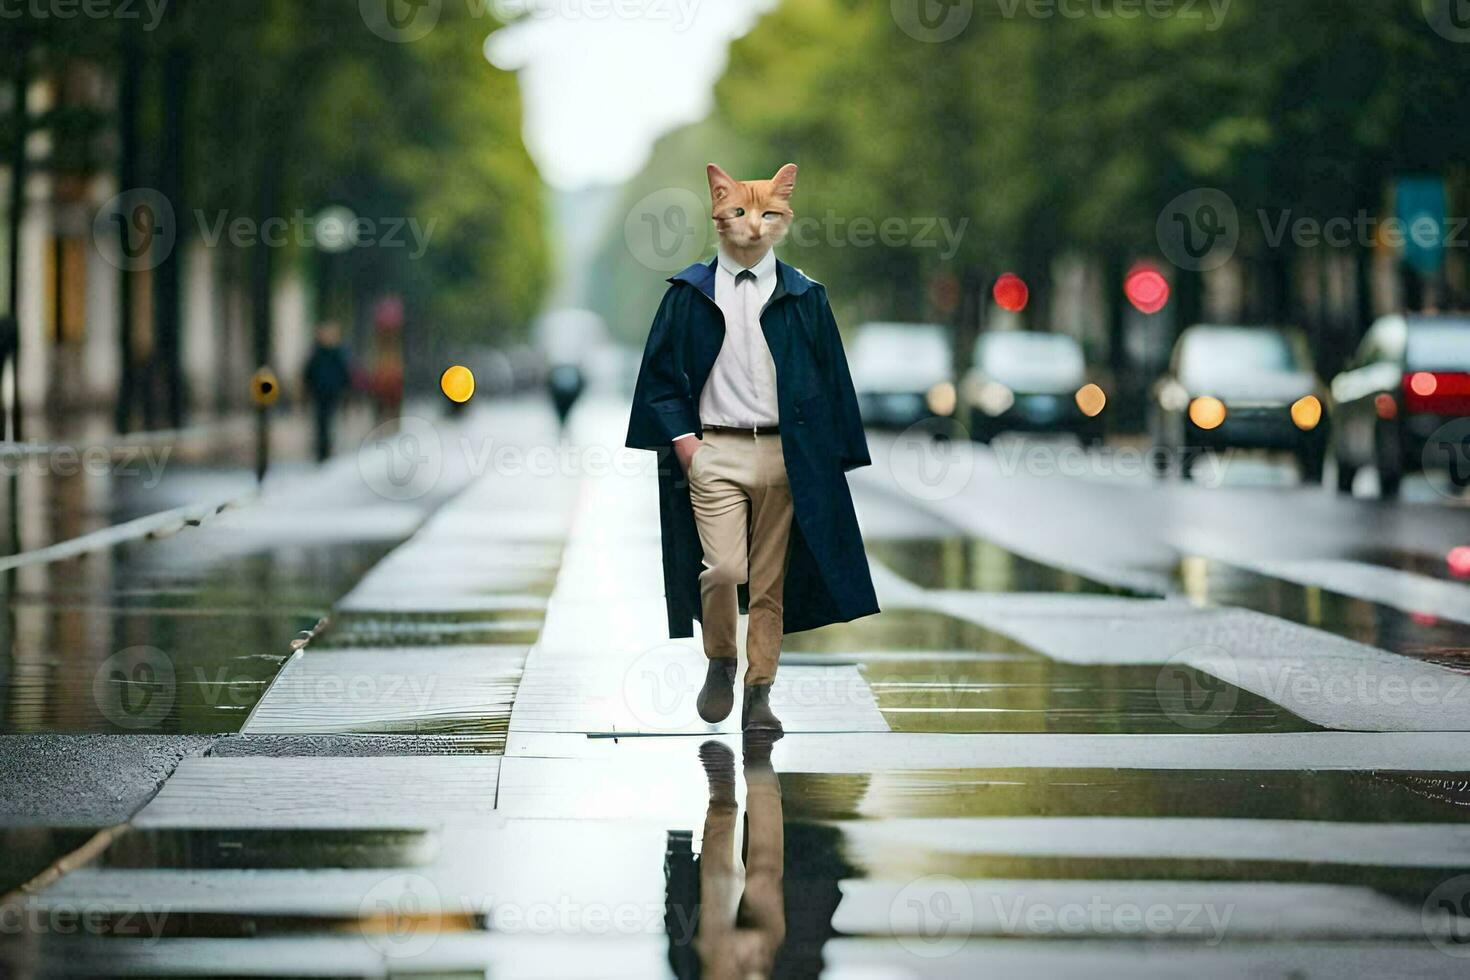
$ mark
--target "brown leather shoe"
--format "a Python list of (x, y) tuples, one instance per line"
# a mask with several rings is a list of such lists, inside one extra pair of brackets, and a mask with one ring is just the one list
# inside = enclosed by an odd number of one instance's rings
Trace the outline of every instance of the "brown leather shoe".
[(708, 723), (718, 723), (728, 717), (733, 707), (734, 696), (733, 688), (737, 667), (737, 660), (732, 658), (709, 659), (706, 679), (697, 699), (697, 709), (701, 718)]
[(734, 766), (735, 758), (733, 750), (717, 740), (709, 740), (702, 745), (699, 751), (700, 759), (707, 776), (710, 804), (733, 806), (736, 804)]
[(766, 684), (747, 685), (744, 689), (742, 720), (742, 730), (746, 733), (756, 732), (777, 733), (783, 732), (783, 726), (771, 708), (769, 700), (771, 685)]

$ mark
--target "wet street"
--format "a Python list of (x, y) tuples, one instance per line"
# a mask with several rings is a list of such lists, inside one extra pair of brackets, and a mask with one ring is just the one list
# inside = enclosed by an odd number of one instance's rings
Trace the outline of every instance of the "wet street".
[[(1470, 948), (1470, 589), (1451, 573), (1446, 555), (1470, 541), (1470, 506), (1422, 478), (1389, 504), (1361, 479), (1356, 498), (1298, 485), (1290, 467), (1241, 454), (1185, 483), (1148, 476), (1126, 445), (1087, 452), (1034, 439), (985, 447), (873, 432), (874, 466), (850, 475), (883, 614), (787, 638), (772, 702), (787, 731), (777, 742), (741, 741), (736, 718), (711, 727), (694, 712), (704, 667), (698, 640), (667, 639), (653, 457), (619, 449), (627, 411), (620, 401), (588, 399), (563, 438), (540, 403), (497, 403), (367, 444), (193, 525), (8, 569), (0, 657), (0, 840), (0, 975), (660, 977), (1224, 977), (1463, 976)], [(188, 503), (170, 496), (116, 520)]]

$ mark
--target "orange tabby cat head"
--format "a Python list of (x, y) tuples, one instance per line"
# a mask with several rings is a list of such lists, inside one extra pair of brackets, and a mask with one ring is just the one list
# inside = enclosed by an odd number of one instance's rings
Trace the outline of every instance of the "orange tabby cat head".
[(739, 258), (759, 259), (764, 253), (784, 239), (794, 218), (789, 199), (794, 191), (798, 167), (794, 164), (786, 164), (769, 180), (737, 181), (712, 162), (707, 168), (712, 202), (712, 216), (722, 243)]

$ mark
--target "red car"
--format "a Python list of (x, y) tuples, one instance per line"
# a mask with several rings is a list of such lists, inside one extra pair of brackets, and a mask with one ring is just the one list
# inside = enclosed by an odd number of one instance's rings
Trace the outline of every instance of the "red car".
[(1337, 465), (1339, 491), (1350, 494), (1357, 470), (1368, 465), (1377, 469), (1382, 497), (1396, 497), (1404, 473), (1445, 467), (1457, 488), (1470, 484), (1470, 348), (1470, 316), (1391, 315), (1378, 319), (1367, 333), (1349, 367), (1332, 381), (1332, 393), (1337, 406), (1332, 446)]

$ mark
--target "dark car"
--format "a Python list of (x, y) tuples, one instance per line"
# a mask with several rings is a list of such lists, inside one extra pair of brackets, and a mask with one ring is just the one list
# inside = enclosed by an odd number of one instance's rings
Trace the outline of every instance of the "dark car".
[(955, 400), (949, 332), (941, 325), (917, 323), (874, 322), (858, 326), (849, 349), (849, 362), (862, 418), (866, 426), (878, 428), (903, 428), (936, 416), (947, 416), (952, 412)]
[(1188, 480), (1195, 462), (1204, 450), (1241, 449), (1282, 450), (1296, 456), (1304, 482), (1321, 482), (1329, 429), (1323, 386), (1312, 369), (1306, 341), (1298, 330), (1275, 327), (1196, 325), (1183, 331), (1173, 350), (1168, 373), (1155, 384), (1150, 407), (1150, 432), (1163, 453), (1155, 454), (1159, 475), (1167, 472), (1169, 459), (1177, 459), (1181, 475)]
[(1089, 445), (1102, 439), (1101, 415), (1107, 399), (1100, 385), (1089, 382), (1082, 348), (1074, 338), (1063, 334), (1023, 331), (997, 331), (984, 334), (976, 342), (973, 365), (963, 381), (957, 415), (977, 442), (987, 442), (1003, 432), (1039, 432), (1073, 434)]
[[(1463, 432), (1443, 427), (1470, 415), (1470, 316), (1400, 316), (1381, 317), (1370, 328), (1348, 368), (1332, 381), (1332, 394), (1337, 404), (1332, 449), (1336, 460), (1338, 490), (1349, 494), (1358, 468), (1372, 465), (1377, 471), (1382, 496), (1396, 496), (1404, 473), (1422, 469), (1428, 463), (1459, 461), (1460, 445), (1470, 433), (1470, 420), (1462, 424)], [(1461, 466), (1449, 465), (1449, 476), (1456, 486), (1465, 487), (1470, 476)]]

